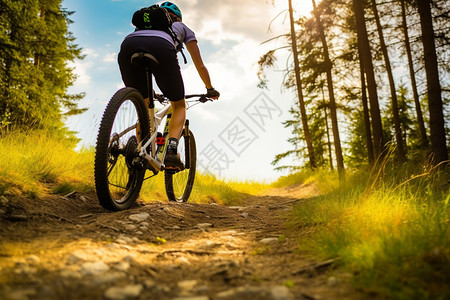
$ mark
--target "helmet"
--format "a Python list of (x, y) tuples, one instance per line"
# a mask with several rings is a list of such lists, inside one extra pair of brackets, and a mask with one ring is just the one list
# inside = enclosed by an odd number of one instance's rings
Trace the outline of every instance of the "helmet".
[(180, 9), (173, 3), (169, 2), (165, 2), (161, 4), (160, 7), (162, 7), (168, 10), (169, 14), (173, 14), (174, 15), (180, 19), (181, 22), (182, 18), (182, 15)]

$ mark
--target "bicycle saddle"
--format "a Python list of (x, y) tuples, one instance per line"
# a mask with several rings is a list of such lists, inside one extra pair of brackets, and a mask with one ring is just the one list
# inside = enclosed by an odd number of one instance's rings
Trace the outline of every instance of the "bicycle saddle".
[(132, 55), (130, 60), (131, 64), (141, 66), (150, 67), (150, 68), (159, 64), (159, 62), (152, 54), (144, 52), (137, 52)]

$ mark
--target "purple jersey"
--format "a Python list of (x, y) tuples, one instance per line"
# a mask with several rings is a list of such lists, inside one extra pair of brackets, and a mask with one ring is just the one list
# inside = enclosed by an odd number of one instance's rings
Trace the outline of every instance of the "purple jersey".
[[(172, 24), (172, 29), (180, 42), (185, 44), (191, 41), (196, 40), (195, 33), (190, 29), (182, 22), (176, 22)], [(175, 48), (177, 48), (175, 42), (171, 36), (167, 33), (163, 31), (157, 30), (138, 30), (128, 35), (125, 39), (127, 39), (131, 37), (135, 37), (139, 36), (140, 37), (144, 36), (159, 37), (163, 38), (173, 44)]]

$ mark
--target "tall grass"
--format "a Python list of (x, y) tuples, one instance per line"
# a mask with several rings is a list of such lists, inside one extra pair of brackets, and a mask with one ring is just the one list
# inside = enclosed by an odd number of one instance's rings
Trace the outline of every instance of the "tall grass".
[(62, 137), (58, 134), (54, 134), (43, 131), (15, 131), (0, 136), (0, 195), (5, 194), (9, 194), (18, 195), (22, 194), (33, 197), (38, 197), (43, 194), (52, 190), (63, 192), (67, 190), (75, 189), (84, 192), (93, 190), (93, 151), (85, 150), (78, 152), (74, 151), (75, 141)]
[(340, 188), (309, 201), (302, 202), (295, 207), (290, 224), (294, 227), (308, 227), (315, 228), (314, 233), (309, 238), (309, 243), (303, 243), (303, 248), (324, 258), (338, 258), (343, 267), (354, 273), (357, 286), (387, 299), (450, 299), (450, 194), (448, 190), (448, 172), (433, 170), (402, 178), (399, 174), (409, 174), (397, 168), (395, 174), (389, 173), (377, 178), (376, 184), (369, 180), (366, 172), (353, 174), (347, 179), (345, 187)]
[[(227, 180), (221, 179), (209, 174), (204, 174), (197, 172), (195, 177), (194, 186), (191, 194), (189, 200), (190, 203), (214, 203), (226, 205), (238, 205), (242, 204), (243, 199), (249, 195), (257, 195), (262, 193), (270, 187), (268, 184), (246, 181), (248, 182), (243, 182), (235, 180)], [(159, 201), (166, 201), (167, 199), (165, 192), (164, 179), (164, 173), (159, 173), (159, 174), (144, 182), (140, 196), (142, 200), (146, 202)]]
[[(40, 197), (48, 193), (55, 193), (64, 194), (75, 190), (81, 192), (93, 192), (95, 188), (94, 183), (94, 149), (84, 149), (80, 151), (74, 151), (76, 141), (65, 138), (60, 134), (43, 131), (16, 131), (0, 135), (0, 195), (24, 195), (30, 197)], [(197, 173), (192, 194), (188, 202), (201, 203), (214, 203), (230, 205), (237, 205), (248, 194), (259, 194), (269, 185), (253, 182), (225, 181), (210, 175)], [(164, 183), (164, 173), (160, 172), (159, 174), (145, 181), (141, 191), (140, 197), (144, 202), (167, 201)], [(147, 172), (148, 177), (152, 174)]]

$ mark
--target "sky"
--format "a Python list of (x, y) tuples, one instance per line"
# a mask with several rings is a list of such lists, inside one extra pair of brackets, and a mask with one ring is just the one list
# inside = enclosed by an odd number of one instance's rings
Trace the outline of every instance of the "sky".
[[(207, 0), (174, 0), (183, 13), (183, 22), (195, 32), (204, 62), (208, 69), (214, 86), (221, 94), (220, 100), (195, 106), (188, 110), (187, 116), (196, 139), (198, 167), (203, 171), (227, 180), (272, 181), (286, 173), (275, 171), (271, 163), (276, 155), (292, 148), (287, 141), (291, 130), (283, 127), (282, 122), (290, 118), (289, 109), (295, 102), (295, 93), (281, 89), (288, 53), (281, 51), (275, 68), (266, 70), (269, 89), (258, 89), (257, 69), (260, 56), (269, 50), (286, 45), (286, 40), (282, 39), (268, 43), (262, 43), (281, 34), (289, 33), (289, 25), (286, 13), (273, 19), (288, 8), (288, 0), (229, 0), (225, 1)], [(135, 29), (131, 24), (132, 13), (140, 8), (162, 2), (143, 0), (63, 0), (62, 7), (75, 13), (70, 17), (73, 22), (69, 28), (76, 39), (75, 43), (84, 50), (85, 59), (71, 63), (77, 78), (69, 93), (87, 93), (79, 106), (89, 108), (84, 114), (69, 118), (66, 123), (69, 128), (77, 132), (77, 136), (81, 139), (80, 147), (89, 147), (95, 145), (96, 137), (103, 112), (111, 96), (123, 85), (117, 63), (117, 56), (122, 40)], [(186, 50), (188, 64), (184, 64), (180, 54), (179, 59), (187, 94), (204, 93), (205, 89)], [(311, 12), (310, 0), (292, 0), (295, 13), (307, 15)], [(296, 164), (290, 160), (285, 160), (284, 164)]]

